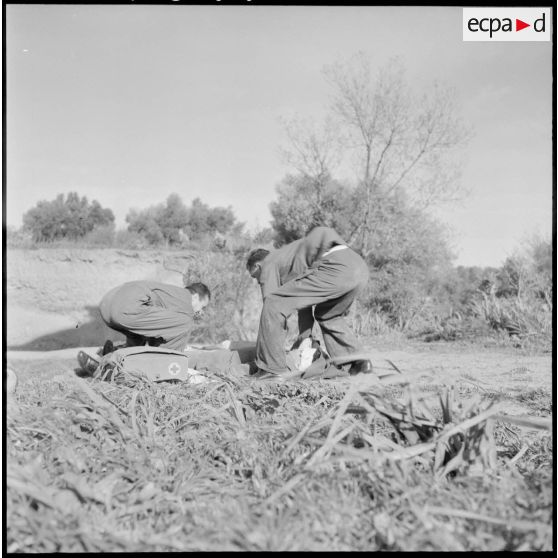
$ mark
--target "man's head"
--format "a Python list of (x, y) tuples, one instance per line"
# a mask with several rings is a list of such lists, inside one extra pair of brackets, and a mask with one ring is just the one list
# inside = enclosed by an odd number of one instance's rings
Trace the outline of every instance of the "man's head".
[(262, 261), (266, 258), (270, 251), (262, 248), (258, 248), (249, 253), (246, 266), (249, 273), (253, 278), (259, 279), (261, 272), (261, 265)]
[(209, 288), (204, 284), (200, 282), (196, 282), (186, 286), (186, 289), (189, 290), (192, 296), (192, 307), (195, 314), (201, 314), (206, 306), (208, 305), (211, 295)]

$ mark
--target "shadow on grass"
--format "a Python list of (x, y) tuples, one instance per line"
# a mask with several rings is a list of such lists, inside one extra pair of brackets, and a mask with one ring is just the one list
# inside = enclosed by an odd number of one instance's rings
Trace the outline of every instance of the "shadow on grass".
[(43, 335), (23, 344), (7, 346), (7, 349), (11, 351), (44, 351), (89, 346), (102, 345), (106, 339), (110, 339), (116, 342), (124, 341), (125, 337), (121, 334), (107, 327), (102, 320), (97, 306), (87, 306), (88, 320), (84, 323), (73, 328), (66, 329)]

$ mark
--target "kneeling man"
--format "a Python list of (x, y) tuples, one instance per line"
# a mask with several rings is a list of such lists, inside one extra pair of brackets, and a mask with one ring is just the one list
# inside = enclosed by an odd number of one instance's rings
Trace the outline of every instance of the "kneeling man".
[[(285, 347), (287, 318), (296, 311), (298, 312), (299, 335), (295, 346), (311, 335), (314, 319), (319, 323), (327, 351), (331, 357), (341, 357), (359, 352), (361, 348), (344, 317), (348, 312), (358, 293), (367, 283), (369, 272), (365, 261), (347, 245), (334, 229), (326, 227), (316, 227), (305, 237), (271, 252), (264, 249), (258, 249), (251, 252), (247, 261), (247, 268), (250, 275), (258, 280), (262, 291), (263, 303), (256, 348), (256, 364), (261, 371), (277, 375), (288, 374)], [(369, 360), (354, 361), (348, 369), (349, 373), (369, 372), (373, 369)]]
[[(142, 280), (127, 282), (109, 291), (101, 300), (99, 308), (102, 319), (110, 328), (126, 335), (126, 346), (151, 345), (180, 351), (184, 351), (188, 342), (188, 337), (196, 315), (201, 314), (209, 302), (211, 294), (207, 286), (202, 283), (192, 283), (184, 288), (159, 282)], [(107, 347), (102, 354), (111, 351)]]

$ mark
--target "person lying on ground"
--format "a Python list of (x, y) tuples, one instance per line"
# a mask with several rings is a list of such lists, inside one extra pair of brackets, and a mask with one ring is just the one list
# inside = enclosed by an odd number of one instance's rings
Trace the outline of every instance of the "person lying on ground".
[[(311, 336), (315, 319), (321, 328), (326, 350), (332, 358), (350, 355), (361, 351), (361, 347), (344, 318), (359, 292), (367, 283), (369, 272), (365, 261), (345, 243), (335, 230), (327, 227), (316, 227), (305, 237), (271, 252), (262, 248), (254, 250), (249, 254), (246, 266), (249, 273), (260, 284), (263, 301), (256, 346), (256, 364), (262, 374), (286, 375), (290, 373), (287, 365), (285, 347), (287, 318), (296, 311), (298, 315), (299, 336), (292, 348), (297, 347), (305, 339)], [(373, 371), (369, 360), (359, 360), (341, 366), (342, 370), (351, 374)]]
[[(139, 280), (125, 283), (112, 289), (102, 298), (99, 307), (101, 317), (108, 327), (126, 335), (126, 346), (151, 345), (180, 351), (184, 351), (188, 343), (190, 332), (196, 318), (202, 314), (211, 297), (210, 289), (204, 284), (199, 282), (190, 284), (185, 288), (154, 281)], [(106, 354), (112, 350), (112, 343), (107, 342), (102, 352)]]

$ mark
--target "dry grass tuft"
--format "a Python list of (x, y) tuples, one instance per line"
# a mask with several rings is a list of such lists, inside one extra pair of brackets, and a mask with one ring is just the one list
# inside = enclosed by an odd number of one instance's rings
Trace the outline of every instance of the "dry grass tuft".
[[(148, 382), (137, 378), (121, 382), (76, 378), (70, 370), (46, 370), (34, 364), (23, 373), (6, 421), (7, 491), (7, 552), (104, 552), (268, 550), (278, 551), (487, 550), (550, 550), (552, 546), (552, 438), (546, 430), (530, 430), (526, 437), (523, 425), (504, 423), (497, 402), (482, 397), (466, 403), (450, 390), (429, 398), (409, 382), (390, 385), (399, 374), (368, 384), (359, 381), (261, 383), (214, 373), (210, 382), (194, 385)], [(481, 463), (482, 475), (474, 468)]]

